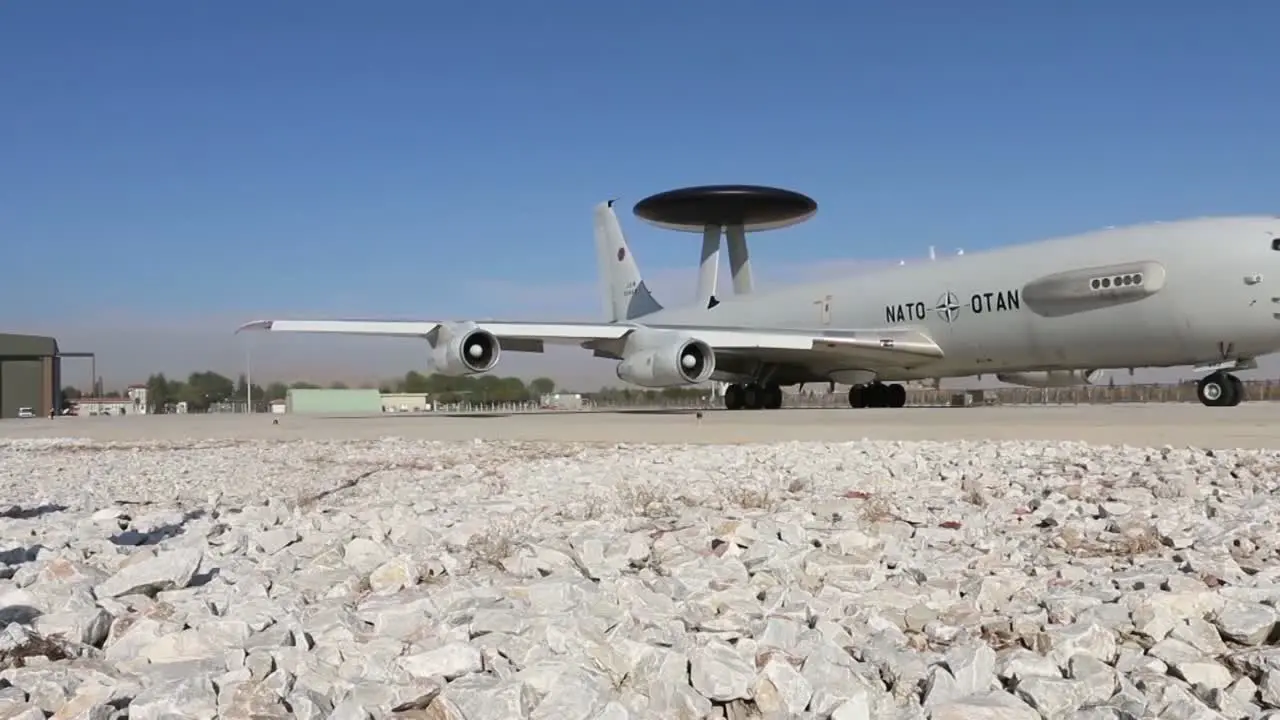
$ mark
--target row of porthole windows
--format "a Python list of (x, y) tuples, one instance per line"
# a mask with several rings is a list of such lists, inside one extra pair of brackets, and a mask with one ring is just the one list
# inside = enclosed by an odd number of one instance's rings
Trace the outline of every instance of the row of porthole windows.
[(1091, 288), (1095, 290), (1128, 287), (1141, 285), (1143, 281), (1143, 277), (1142, 273), (1131, 273), (1112, 277), (1094, 278), (1090, 282)]

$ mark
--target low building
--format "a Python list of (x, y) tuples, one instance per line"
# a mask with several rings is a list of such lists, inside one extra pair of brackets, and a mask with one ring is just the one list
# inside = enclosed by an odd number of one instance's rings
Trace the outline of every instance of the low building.
[(133, 406), (133, 401), (126, 398), (111, 398), (81, 397), (71, 402), (76, 407), (76, 413), (81, 416), (118, 415), (132, 414)]
[(270, 401), (269, 406), (270, 412), (273, 414), (284, 414), (287, 410), (287, 401), (284, 399), (278, 399)]
[(566, 410), (577, 410), (582, 408), (584, 404), (583, 398), (580, 393), (557, 392), (546, 394), (540, 397), (539, 406), (545, 409)]
[(108, 398), (82, 397), (70, 402), (77, 408), (78, 415), (135, 415), (148, 414), (146, 385), (132, 385), (127, 389), (125, 397)]
[(383, 405), (381, 393), (376, 389), (309, 389), (295, 388), (289, 390), (286, 397), (286, 412), (292, 414), (381, 414)]
[(433, 405), (427, 393), (382, 393), (381, 398), (383, 411), (392, 413), (425, 412), (433, 409)]

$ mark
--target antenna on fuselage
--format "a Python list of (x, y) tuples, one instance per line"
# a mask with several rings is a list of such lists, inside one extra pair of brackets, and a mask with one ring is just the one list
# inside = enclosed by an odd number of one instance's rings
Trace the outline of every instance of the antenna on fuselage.
[(931, 261), (936, 260), (936, 254), (934, 246), (929, 246), (929, 258)]
[(957, 254), (958, 256), (962, 256), (964, 254), (964, 250), (962, 248), (958, 248), (957, 250)]

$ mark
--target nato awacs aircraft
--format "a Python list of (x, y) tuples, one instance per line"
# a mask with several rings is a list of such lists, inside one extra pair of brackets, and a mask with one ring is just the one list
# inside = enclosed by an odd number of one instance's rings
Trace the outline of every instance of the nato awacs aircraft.
[[(607, 322), (300, 320), (259, 320), (240, 328), (269, 331), (422, 337), (436, 371), (453, 376), (493, 371), (503, 351), (541, 353), (547, 345), (577, 346), (617, 362), (617, 377), (651, 389), (723, 381), (726, 408), (780, 408), (782, 386), (810, 383), (848, 384), (851, 407), (902, 407), (907, 396), (901, 381), (994, 374), (1004, 382), (1040, 387), (1092, 383), (1102, 370), (1191, 365), (1206, 375), (1198, 382), (1198, 398), (1206, 406), (1235, 406), (1244, 398), (1241, 382), (1230, 371), (1256, 368), (1256, 357), (1280, 351), (1280, 216), (1229, 216), (1130, 226), (898, 266), (876, 272), (753, 293), (745, 233), (791, 225), (815, 214), (817, 203), (800, 193), (756, 186), (710, 186), (669, 191), (644, 199), (634, 207), (636, 215), (659, 226), (703, 234), (697, 302), (687, 307), (663, 308), (646, 287), (609, 200), (594, 209), (594, 234)], [(722, 231), (726, 235), (734, 295), (721, 300), (714, 296)]]

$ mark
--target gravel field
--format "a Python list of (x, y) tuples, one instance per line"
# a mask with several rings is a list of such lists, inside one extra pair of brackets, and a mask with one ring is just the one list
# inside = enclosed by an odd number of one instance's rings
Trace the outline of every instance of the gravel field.
[(873, 441), (714, 445), (312, 440), (93, 441), (54, 439), (0, 439), (0, 718), (428, 718), (440, 720), (687, 718), (933, 718), (938, 720), (1280, 718), (1280, 550), (1273, 496), (1280, 481), (1280, 451), (1113, 447), (1056, 441)]

